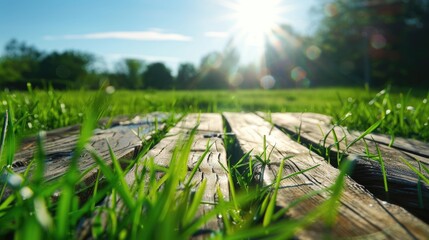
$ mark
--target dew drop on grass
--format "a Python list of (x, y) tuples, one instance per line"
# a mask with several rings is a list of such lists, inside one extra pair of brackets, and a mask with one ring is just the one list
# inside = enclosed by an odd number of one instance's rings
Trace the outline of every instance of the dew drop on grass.
[(49, 214), (47, 207), (44, 200), (39, 198), (37, 198), (34, 202), (34, 204), (36, 216), (38, 220), (45, 228), (49, 228), (52, 224), (52, 219)]
[(33, 191), (28, 187), (23, 187), (20, 191), (20, 193), (23, 199), (25, 200), (33, 196)]
[(399, 102), (396, 106), (396, 108), (400, 109), (402, 106)]
[(45, 130), (44, 132), (43, 130), (39, 132), (39, 136), (42, 138), (46, 138), (47, 134)]
[(27, 124), (29, 129), (32, 129), (33, 126), (31, 122), (28, 122)]
[(426, 104), (427, 103), (427, 99), (424, 99), (423, 102), (423, 104)]
[(378, 92), (376, 96), (378, 97), (385, 94), (386, 92), (387, 91), (383, 89), (383, 91), (382, 89), (379, 93)]
[(387, 114), (385, 115), (389, 115), (391, 112), (390, 108), (389, 110), (388, 108), (385, 113)]
[(19, 175), (15, 174), (11, 174), (10, 176), (9, 174), (8, 180), (7, 180), (10, 185), (15, 188), (19, 187), (22, 183), (23, 182), (23, 178)]
[(7, 105), (7, 101), (3, 100), (2, 103), (5, 107)]
[(414, 111), (414, 107), (410, 106), (408, 106), (405, 108), (409, 111)]
[(107, 86), (105, 90), (107, 94), (113, 94), (115, 92), (115, 88), (112, 86)]

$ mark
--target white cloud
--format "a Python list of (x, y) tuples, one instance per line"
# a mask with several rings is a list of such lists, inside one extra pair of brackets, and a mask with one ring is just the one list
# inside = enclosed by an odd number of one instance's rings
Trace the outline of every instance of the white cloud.
[(185, 35), (174, 33), (166, 33), (159, 29), (152, 29), (147, 31), (127, 31), (107, 32), (103, 32), (83, 34), (68, 35), (56, 36), (45, 36), (44, 39), (47, 40), (61, 40), (63, 39), (68, 40), (91, 39), (119, 39), (126, 40), (149, 41), (192, 41), (191, 37)]
[(228, 32), (212, 31), (208, 31), (210, 32), (206, 32), (203, 34), (207, 37), (214, 38), (227, 38), (229, 34)]

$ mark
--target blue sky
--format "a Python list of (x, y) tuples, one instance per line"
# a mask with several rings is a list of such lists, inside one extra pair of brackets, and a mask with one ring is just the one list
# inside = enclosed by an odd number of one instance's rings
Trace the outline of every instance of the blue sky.
[[(107, 67), (111, 67), (115, 61), (127, 57), (139, 58), (148, 62), (163, 61), (174, 71), (180, 62), (191, 62), (198, 65), (202, 56), (213, 51), (221, 51), (232, 34), (231, 30), (237, 21), (227, 17), (231, 15), (232, 10), (220, 3), (227, 0), (132, 0), (123, 1), (113, 0), (76, 0), (72, 1), (58, 0), (29, 1), (17, 0), (0, 0), (0, 47), (3, 49), (6, 42), (13, 38), (26, 42), (42, 50), (50, 51), (55, 50), (60, 51), (71, 49), (86, 51), (90, 52), (105, 59)], [(310, 8), (317, 4), (317, 0), (282, 0), (281, 5), (289, 10), (282, 13), (281, 19), (302, 34), (307, 34), (314, 30), (315, 20), (310, 14)], [(251, 62), (253, 57), (244, 57), (243, 63)]]

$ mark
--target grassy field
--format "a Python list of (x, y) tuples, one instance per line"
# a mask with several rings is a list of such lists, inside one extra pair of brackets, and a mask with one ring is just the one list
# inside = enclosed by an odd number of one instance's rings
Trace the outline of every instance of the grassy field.
[[(206, 91), (184, 92), (180, 91), (162, 92), (117, 91), (85, 92), (32, 91), (0, 94), (0, 112), (4, 113), (0, 157), (1, 180), (0, 205), (0, 238), (33, 239), (74, 239), (78, 237), (76, 231), (82, 218), (93, 216), (96, 222), (101, 221), (100, 212), (108, 215), (108, 228), (103, 230), (98, 223), (91, 228), (91, 237), (103, 239), (169, 239), (174, 238), (187, 239), (194, 235), (205, 221), (221, 216), (226, 228), (209, 236), (213, 239), (275, 237), (282, 239), (293, 237), (295, 233), (316, 220), (332, 222), (336, 214), (336, 208), (325, 208), (339, 201), (343, 180), (348, 167), (346, 163), (335, 184), (326, 189), (332, 196), (322, 205), (301, 219), (282, 219), (283, 210), (276, 211), (271, 203), (275, 202), (277, 188), (270, 186), (262, 188), (252, 188), (251, 175), (241, 176), (237, 166), (228, 166), (229, 179), (237, 186), (237, 192), (231, 187), (231, 201), (219, 201), (213, 211), (194, 221), (195, 211), (185, 210), (199, 204), (204, 188), (194, 189), (192, 184), (180, 184), (187, 181), (183, 171), (192, 143), (192, 135), (179, 144), (171, 167), (165, 170), (155, 166), (152, 161), (140, 161), (145, 151), (131, 161), (128, 168), (122, 169), (114, 155), (110, 156), (114, 163), (112, 168), (106, 167), (95, 152), (93, 156), (99, 169), (99, 176), (104, 176), (103, 185), (98, 186), (102, 178), (97, 178), (94, 193), (86, 202), (80, 202), (75, 190), (84, 174), (77, 170), (76, 163), (100, 118), (121, 115), (132, 115), (156, 111), (179, 112), (266, 111), (317, 112), (334, 116), (334, 121), (355, 129), (363, 130), (380, 121), (377, 131), (393, 135), (429, 140), (427, 92), (401, 92), (397, 90), (370, 91), (363, 89), (350, 89), (334, 88), (330, 89), (288, 90), (263, 91), (259, 90), (239, 91)], [(24, 174), (14, 173), (11, 168), (17, 140), (22, 136), (77, 123), (82, 123), (82, 131), (68, 170), (64, 176), (48, 183), (44, 183), (43, 174), (45, 159), (42, 142), (43, 134), (38, 136), (38, 149), (32, 162), (33, 167)], [(131, 188), (122, 182), (127, 169), (136, 164), (144, 164), (146, 170), (136, 184), (140, 188)], [(107, 195), (123, 199), (126, 204), (122, 212), (116, 212), (114, 205), (109, 207), (96, 205)], [(151, 146), (163, 136), (164, 132), (157, 132)], [(5, 188), (12, 188), (14, 193), (4, 198)], [(157, 180), (152, 177), (160, 170), (165, 176)], [(225, 138), (225, 147), (230, 148), (234, 143)], [(190, 198), (191, 191), (195, 191), (195, 197)], [(275, 186), (282, 180), (278, 176)], [(178, 187), (184, 190), (177, 193)], [(54, 200), (53, 195), (59, 196)]]
[[(105, 101), (108, 106), (101, 114), (105, 117), (113, 117), (119, 115), (130, 115), (146, 113), (155, 111), (176, 112), (212, 112), (235, 111), (294, 112), (314, 112), (326, 114), (334, 117), (334, 121), (353, 129), (364, 130), (380, 119), (384, 119), (377, 131), (382, 133), (419, 139), (429, 141), (428, 112), (427, 102), (429, 97), (428, 92), (414, 90), (410, 91), (397, 89), (369, 90), (361, 88), (323, 88), (321, 89), (299, 89), (266, 91), (262, 90), (217, 91), (117, 91), (106, 95)], [(14, 113), (16, 131), (21, 134), (34, 133), (40, 130), (48, 130), (82, 122), (87, 107), (97, 93), (84, 91), (35, 91), (29, 90), (28, 92), (0, 93), (0, 112), (4, 112), (10, 108)]]

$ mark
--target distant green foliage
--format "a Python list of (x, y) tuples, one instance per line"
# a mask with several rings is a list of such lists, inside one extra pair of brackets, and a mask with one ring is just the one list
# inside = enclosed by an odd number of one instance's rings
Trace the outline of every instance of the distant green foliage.
[(19, 42), (16, 40), (11, 40), (6, 44), (4, 54), (0, 60), (0, 85), (2, 88), (19, 89), (25, 89), (28, 81), (35, 87), (47, 89), (49, 85), (58, 89), (99, 88), (98, 77), (93, 67), (96, 59), (92, 54), (77, 51), (51, 52), (47, 53), (43, 52), (32, 46), (28, 45), (24, 42)]
[(331, 82), (331, 84), (362, 84), (366, 82), (372, 86), (384, 86), (388, 83), (398, 86), (427, 86), (427, 70), (429, 51), (426, 46), (429, 39), (429, 5), (428, 1), (413, 0), (409, 1), (378, 1), (334, 0), (322, 0), (316, 11), (320, 19), (320, 24), (315, 34), (309, 39), (309, 43), (314, 45), (321, 49), (322, 54), (316, 62), (318, 76), (322, 82)]
[(172, 77), (171, 72), (165, 65), (165, 64), (158, 62), (159, 63), (155, 63), (148, 65), (146, 70), (143, 74), (144, 83), (143, 86), (147, 89), (157, 89), (168, 90), (173, 88), (173, 75)]
[(191, 63), (183, 63), (179, 65), (178, 73), (176, 79), (175, 86), (176, 84), (176, 89), (191, 89), (195, 83), (197, 75), (197, 70), (195, 66)]

